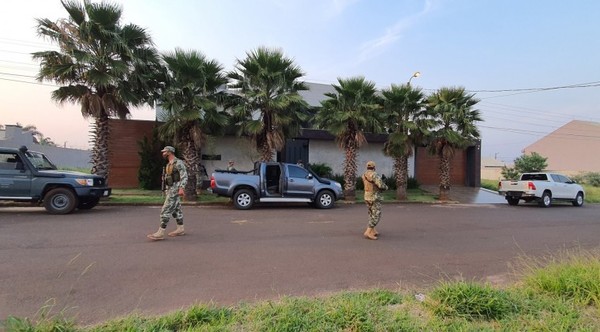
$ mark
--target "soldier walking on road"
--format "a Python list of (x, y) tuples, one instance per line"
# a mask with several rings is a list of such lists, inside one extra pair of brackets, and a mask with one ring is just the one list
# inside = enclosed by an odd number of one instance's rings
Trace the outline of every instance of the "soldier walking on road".
[(376, 165), (374, 161), (368, 161), (366, 167), (368, 168), (362, 176), (364, 187), (364, 200), (368, 208), (368, 213), (369, 217), (368, 226), (364, 234), (365, 239), (377, 240), (378, 233), (375, 229), (380, 220), (381, 214), (381, 206), (382, 198), (381, 191), (388, 189), (387, 185), (382, 180), (380, 176), (375, 172)]
[(161, 223), (157, 232), (148, 235), (148, 238), (155, 241), (164, 239), (165, 231), (168, 223), (171, 217), (175, 218), (177, 226), (176, 230), (167, 234), (172, 237), (184, 235), (183, 216), (181, 205), (181, 197), (184, 193), (184, 189), (188, 178), (186, 168), (183, 161), (175, 157), (175, 148), (171, 146), (165, 146), (161, 151), (163, 157), (169, 161), (164, 170), (162, 179), (165, 190), (166, 197), (161, 211), (160, 218)]

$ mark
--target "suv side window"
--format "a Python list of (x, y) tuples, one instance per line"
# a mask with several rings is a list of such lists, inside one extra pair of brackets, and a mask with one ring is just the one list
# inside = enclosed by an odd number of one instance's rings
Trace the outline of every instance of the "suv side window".
[(20, 157), (17, 154), (13, 153), (0, 153), (0, 169), (3, 170), (14, 170), (19, 169), (19, 165), (21, 161)]
[(289, 165), (288, 168), (289, 173), (289, 177), (294, 178), (301, 178), (305, 179), (308, 178), (308, 171), (303, 168), (299, 167), (300, 166)]
[(560, 182), (567, 183), (571, 182), (571, 180), (565, 176), (561, 175), (558, 175), (558, 176), (560, 180)]

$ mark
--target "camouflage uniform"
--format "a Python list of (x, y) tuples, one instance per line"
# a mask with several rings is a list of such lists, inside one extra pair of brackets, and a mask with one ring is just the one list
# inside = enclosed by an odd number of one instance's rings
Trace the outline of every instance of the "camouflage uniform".
[[(184, 188), (187, 183), (188, 178), (186, 168), (183, 161), (175, 157), (172, 162), (168, 163), (165, 169), (165, 178), (162, 180), (165, 181), (165, 190), (166, 198), (162, 208), (160, 216), (161, 222), (161, 228), (165, 228), (170, 219), (171, 216), (174, 217), (178, 225), (183, 225), (183, 215), (181, 205), (181, 199), (178, 193), (180, 188)], [(167, 180), (169, 177), (174, 175), (175, 173), (179, 173), (179, 181), (172, 182)], [(176, 175), (174, 180), (177, 180)]]
[(374, 228), (378, 224), (380, 220), (381, 214), (381, 203), (383, 199), (381, 193), (381, 191), (388, 189), (387, 185), (383, 182), (380, 176), (372, 169), (368, 169), (362, 176), (364, 187), (364, 199), (366, 204), (368, 208), (368, 212), (369, 218), (368, 227)]

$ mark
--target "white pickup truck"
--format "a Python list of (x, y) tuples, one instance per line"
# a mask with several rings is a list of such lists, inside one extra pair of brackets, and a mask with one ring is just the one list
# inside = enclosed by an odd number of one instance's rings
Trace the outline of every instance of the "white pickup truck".
[(553, 200), (571, 201), (574, 206), (582, 206), (584, 202), (584, 197), (585, 193), (583, 187), (563, 175), (554, 173), (541, 173), (526, 173), (522, 174), (519, 181), (509, 180), (504, 180), (499, 182), (499, 186), (498, 193), (505, 197), (509, 205), (517, 205), (521, 199), (527, 202), (537, 201), (539, 206), (544, 207), (549, 207)]

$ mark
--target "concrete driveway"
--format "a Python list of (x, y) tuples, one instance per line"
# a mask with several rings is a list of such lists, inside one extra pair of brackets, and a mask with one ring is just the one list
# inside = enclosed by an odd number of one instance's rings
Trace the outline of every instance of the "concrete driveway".
[[(461, 203), (470, 204), (507, 204), (503, 196), (501, 196), (495, 191), (489, 190), (484, 188), (459, 186), (452, 186), (450, 192), (450, 200)], [(437, 195), (439, 192), (439, 187), (436, 185), (421, 185), (420, 188), (424, 190)]]

